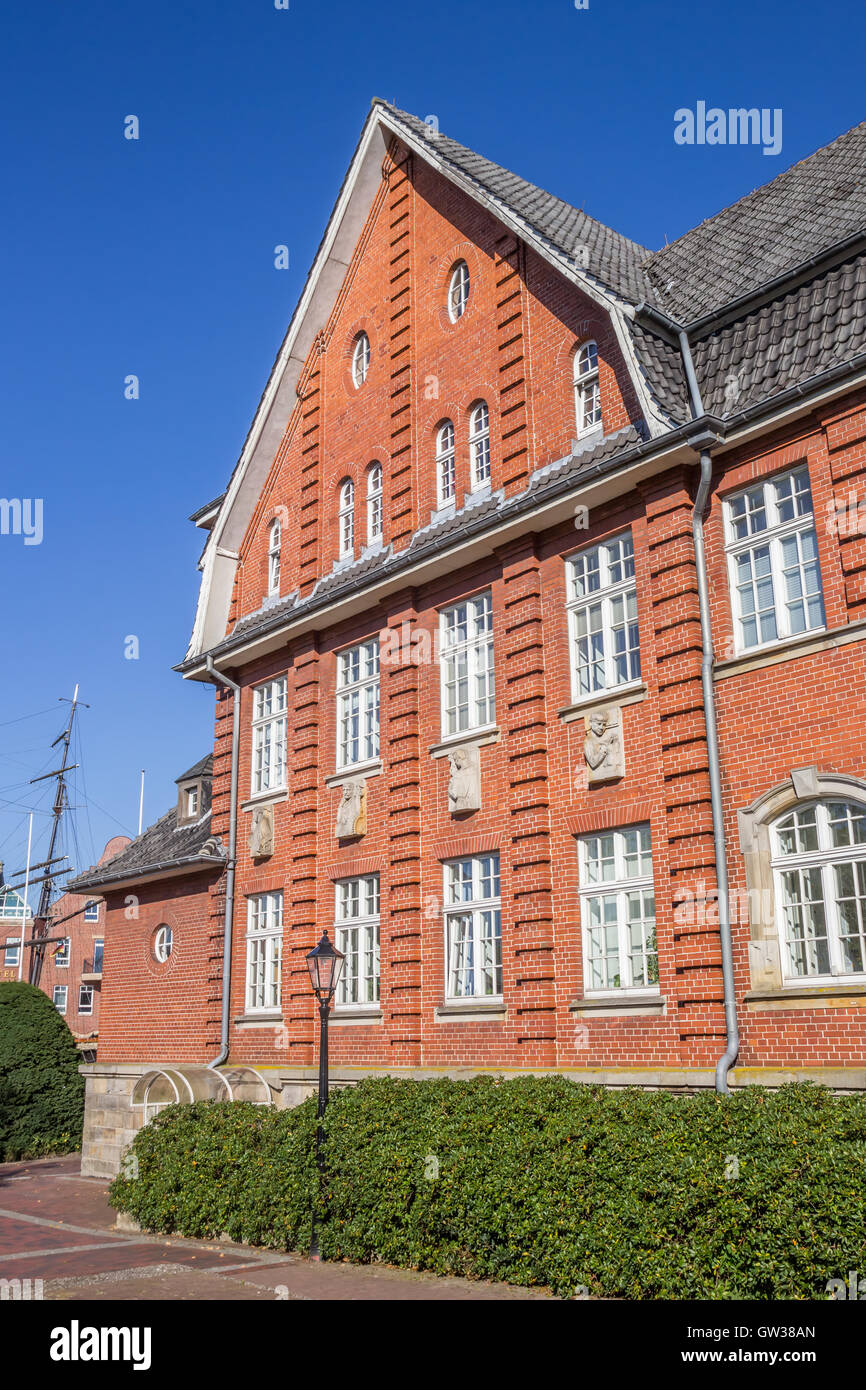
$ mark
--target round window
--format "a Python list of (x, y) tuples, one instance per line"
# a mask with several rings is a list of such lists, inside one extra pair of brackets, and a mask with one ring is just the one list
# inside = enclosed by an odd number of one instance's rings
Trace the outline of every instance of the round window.
[(157, 961), (162, 962), (167, 961), (172, 952), (173, 944), (173, 933), (171, 928), (166, 925), (162, 925), (157, 929), (154, 942), (154, 953)]
[(461, 318), (465, 312), (468, 302), (470, 290), (470, 278), (468, 266), (465, 261), (461, 260), (455, 266), (452, 272), (449, 289), (448, 308), (451, 321), (455, 322)]

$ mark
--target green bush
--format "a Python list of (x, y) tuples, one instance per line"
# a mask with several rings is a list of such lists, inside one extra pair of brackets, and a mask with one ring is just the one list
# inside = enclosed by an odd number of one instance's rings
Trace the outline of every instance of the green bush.
[(84, 1105), (84, 1082), (78, 1071), (81, 1058), (67, 1024), (44, 992), (24, 982), (0, 982), (0, 1159), (7, 1161), (73, 1151), (81, 1146)]
[(326, 1183), (320, 1192), (314, 1155), (315, 1101), (288, 1112), (214, 1102), (168, 1108), (134, 1139), (137, 1177), (120, 1177), (111, 1188), (112, 1201), (149, 1229), (200, 1236), (226, 1231), (235, 1239), (300, 1251), (309, 1247), (313, 1202), (318, 1208), (318, 1234), (323, 1256), (542, 1286), (569, 1297), (579, 1288), (607, 1298), (720, 1299), (824, 1298), (827, 1280), (866, 1267), (866, 1098), (840, 1097), (815, 1086), (790, 1086), (773, 1093), (750, 1087), (725, 1098), (607, 1090), (553, 1077), (514, 1080), (428, 1081), (373, 1079), (332, 1094), (326, 1121)]

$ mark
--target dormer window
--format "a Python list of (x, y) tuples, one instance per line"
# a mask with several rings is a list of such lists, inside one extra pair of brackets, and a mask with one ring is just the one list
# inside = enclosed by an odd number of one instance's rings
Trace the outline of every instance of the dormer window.
[(199, 800), (199, 789), (197, 785), (186, 789), (186, 816), (192, 818), (198, 816)]
[(176, 815), (176, 824), (178, 828), (198, 823), (211, 807), (212, 758), (206, 758), (189, 769), (182, 777), (177, 779), (178, 795)]
[(375, 462), (369, 468), (367, 476), (367, 543), (372, 544), (382, 539), (383, 533), (383, 475), (381, 463)]
[(370, 341), (367, 334), (362, 332), (356, 340), (353, 351), (352, 362), (352, 377), (355, 388), (359, 389), (366, 380), (370, 364), (371, 354)]
[(354, 548), (354, 485), (351, 479), (346, 478), (340, 485), (339, 498), (339, 515), (338, 519), (339, 535), (339, 553), (341, 559), (352, 555)]
[(584, 343), (578, 348), (574, 358), (574, 386), (577, 438), (587, 433), (601, 423), (602, 419), (600, 394), (597, 343), (591, 340)]
[(281, 548), (281, 524), (278, 518), (271, 523), (269, 534), (268, 559), (268, 596), (278, 595), (280, 590)]

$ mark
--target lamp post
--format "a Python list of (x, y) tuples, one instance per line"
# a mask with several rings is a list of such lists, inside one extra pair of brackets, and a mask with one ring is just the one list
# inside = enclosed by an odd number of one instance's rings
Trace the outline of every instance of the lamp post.
[[(306, 959), (313, 989), (319, 1004), (320, 1029), (319, 1070), (316, 1145), (316, 1159), (320, 1174), (324, 1178), (324, 1161), (323, 1146), (324, 1132), (322, 1123), (328, 1100), (328, 1020), (334, 995), (339, 981), (346, 955), (336, 949), (325, 930), (317, 946), (306, 955)], [(317, 1258), (318, 1252), (314, 1230), (312, 1245)]]

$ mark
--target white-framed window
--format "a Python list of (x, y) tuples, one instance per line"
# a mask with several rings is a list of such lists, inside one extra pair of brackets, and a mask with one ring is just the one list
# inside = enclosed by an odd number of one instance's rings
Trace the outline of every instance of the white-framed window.
[(364, 383), (367, 377), (371, 358), (371, 350), (370, 343), (367, 333), (361, 332), (355, 342), (352, 358), (352, 376), (354, 385), (356, 389), (360, 388)]
[(81, 984), (79, 988), (78, 1011), (79, 1015), (90, 1015), (93, 1011), (93, 999), (94, 993), (93, 986), (88, 984)]
[(500, 874), (498, 852), (448, 862), (443, 867), (444, 875), (446, 970), (446, 998), (453, 1000), (502, 997), (502, 960)]
[(287, 677), (281, 676), (253, 689), (253, 719), (252, 794), (284, 789), (286, 780)]
[(437, 500), (438, 506), (443, 506), (454, 500), (456, 491), (455, 448), (455, 432), (452, 420), (446, 420), (438, 428), (436, 438), (436, 458)]
[(96, 902), (86, 904), (83, 916), (85, 922), (95, 922), (99, 920), (99, 912), (100, 904)]
[(365, 762), (378, 758), (380, 743), (380, 680), (379, 639), (375, 638), (339, 653), (337, 659), (337, 768), (341, 769)]
[(0, 920), (18, 919), (24, 916), (24, 896), (7, 887), (0, 891)]
[(737, 650), (745, 651), (824, 627), (825, 621), (821, 578), (808, 469), (805, 465), (776, 478), (756, 484), (724, 501), (726, 547)]
[(464, 314), (467, 306), (470, 292), (470, 276), (468, 266), (465, 260), (459, 260), (454, 267), (450, 279), (448, 301), (448, 309), (451, 322), (457, 322)]
[(442, 723), (442, 737), (494, 725), (496, 719), (492, 595), (489, 591), (440, 611), (440, 648)]
[(67, 1010), (68, 990), (68, 986), (64, 985), (55, 985), (53, 988), (53, 994), (52, 996), (53, 1002), (59, 1013), (65, 1014)]
[(380, 895), (379, 874), (371, 874), (335, 882), (335, 944), (346, 957), (338, 988), (337, 1003), (340, 1007), (360, 1006), (378, 1003), (380, 995), (380, 962), (379, 953)]
[(485, 402), (480, 402), (473, 407), (470, 416), (469, 436), (471, 471), (471, 490), (478, 490), (490, 479), (491, 473), (489, 408)]
[(165, 963), (171, 955), (173, 948), (173, 929), (165, 923), (157, 928), (154, 939), (154, 956), (158, 962)]
[(339, 532), (339, 554), (341, 558), (353, 555), (354, 545), (354, 485), (352, 480), (347, 478), (340, 484), (339, 495), (338, 528)]
[(631, 534), (627, 532), (609, 541), (582, 550), (567, 560), (567, 603), (569, 618), (573, 699), (577, 700), (594, 693), (638, 682), (641, 670), (633, 544)]
[(70, 964), (71, 944), (71, 938), (67, 937), (58, 945), (53, 958), (54, 965), (58, 968), (68, 968)]
[(607, 831), (582, 837), (579, 841), (579, 883), (584, 969), (584, 990), (586, 994), (607, 993), (621, 990), (658, 992), (658, 968), (650, 829), (647, 824), (624, 829)]
[(248, 899), (247, 946), (247, 974), (246, 1007), (248, 1012), (277, 1010), (281, 1003), (281, 971), (283, 916), (283, 893), (278, 891), (253, 896)]
[(577, 438), (595, 428), (602, 421), (597, 344), (591, 340), (579, 345), (574, 357), (574, 387)]
[(268, 557), (268, 596), (278, 595), (280, 591), (281, 557), (281, 522), (279, 518), (275, 518), (271, 523), (269, 530)]
[(371, 544), (382, 539), (383, 533), (383, 474), (382, 465), (378, 462), (373, 462), (370, 467), (367, 474), (367, 543)]
[(18, 967), (20, 960), (20, 938), (8, 938), (4, 945), (4, 967), (9, 968)]
[(199, 808), (199, 792), (198, 787), (192, 787), (187, 789), (186, 794), (186, 813), (187, 817), (197, 816)]
[(777, 819), (771, 828), (771, 856), (783, 965), (783, 978), (789, 982), (811, 979), (818, 982), (866, 975), (866, 805), (843, 801), (825, 801), (799, 806)]

